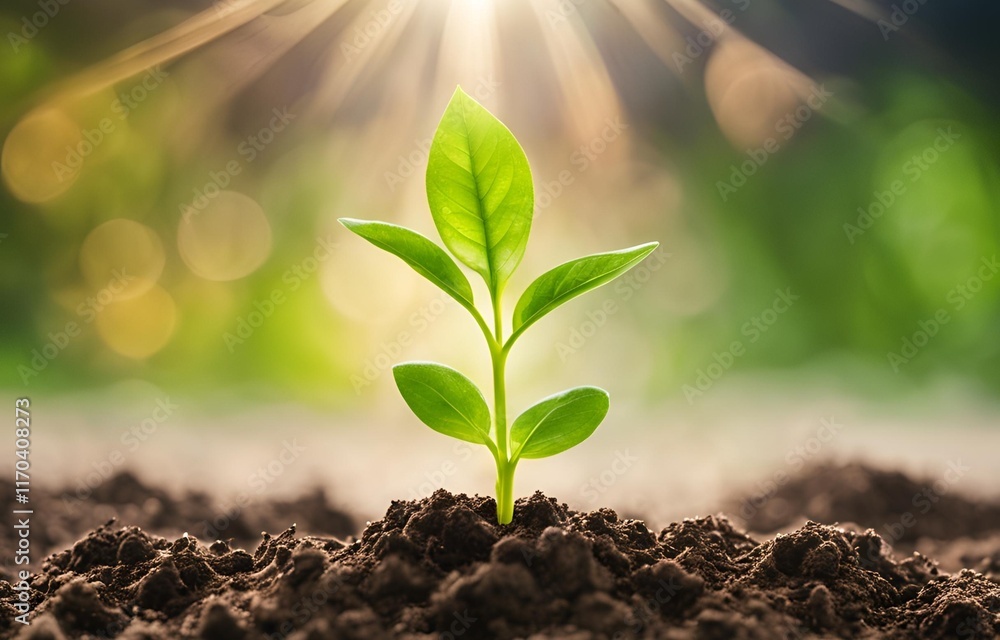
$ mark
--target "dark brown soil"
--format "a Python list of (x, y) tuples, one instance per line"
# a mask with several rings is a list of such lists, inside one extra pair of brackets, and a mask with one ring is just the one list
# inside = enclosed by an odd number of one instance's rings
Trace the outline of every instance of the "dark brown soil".
[(256, 639), (287, 638), (291, 640), (409, 638), (697, 638), (703, 640), (785, 638), (996, 638), (1000, 632), (1000, 584), (969, 569), (946, 575), (920, 554), (896, 560), (877, 533), (811, 523), (763, 542), (750, 538), (721, 516), (686, 520), (654, 533), (638, 520), (620, 520), (611, 509), (579, 514), (540, 494), (518, 501), (511, 526), (496, 526), (494, 500), (440, 492), (418, 502), (393, 502), (383, 520), (368, 525), (358, 541), (298, 535), (293, 526), (276, 537), (266, 536), (252, 555), (222, 542), (206, 545), (192, 537), (163, 538), (115, 523), (96, 529), (68, 550), (52, 555), (32, 582), (33, 624), (25, 628), (13, 621), (12, 588), (0, 582), (4, 602), (0, 635), (38, 640), (69, 637)]
[[(178, 496), (143, 483), (133, 473), (125, 472), (112, 476), (92, 489), (68, 488), (48, 492), (40, 487), (32, 487), (31, 506), (37, 515), (33, 520), (31, 529), (32, 555), (37, 558), (68, 548), (88, 532), (114, 518), (123, 524), (132, 525), (164, 536), (178, 536), (186, 532), (201, 539), (222, 539), (246, 548), (253, 548), (259, 543), (261, 531), (281, 531), (294, 521), (304, 533), (344, 536), (355, 534), (358, 529), (353, 518), (331, 504), (323, 490), (317, 487), (293, 500), (272, 499), (250, 495), (241, 503), (235, 498), (225, 499), (200, 492), (188, 491)], [(10, 580), (16, 531), (4, 526), (0, 532), (0, 578)], [(0, 496), (5, 514), (17, 509), (13, 482), (0, 479)]]
[[(963, 495), (959, 487), (942, 478), (915, 479), (897, 471), (884, 470), (857, 463), (845, 464), (824, 464), (809, 468), (779, 484), (772, 477), (758, 484), (754, 491), (737, 497), (723, 508), (742, 527), (759, 535), (797, 528), (808, 520), (829, 523), (847, 523), (857, 529), (873, 528), (901, 556), (917, 551), (934, 558), (945, 570), (956, 571), (962, 568), (973, 568), (995, 579), (1000, 579), (1000, 503), (995, 500), (975, 500)], [(961, 473), (960, 464), (956, 462), (952, 466)]]
[[(805, 518), (821, 522), (849, 522), (874, 529), (897, 544), (912, 544), (920, 539), (951, 540), (960, 537), (976, 537), (1000, 531), (1000, 504), (967, 498), (945, 479), (914, 479), (897, 471), (882, 470), (856, 463), (842, 465), (826, 464), (811, 468), (781, 484), (764, 481), (756, 492), (736, 500), (726, 511), (733, 514), (751, 531), (769, 533), (800, 524)], [(956, 476), (968, 470), (956, 461)]]

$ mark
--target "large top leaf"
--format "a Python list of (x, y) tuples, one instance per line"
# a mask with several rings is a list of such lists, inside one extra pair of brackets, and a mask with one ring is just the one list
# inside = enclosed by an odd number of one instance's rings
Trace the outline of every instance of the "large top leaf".
[(393, 366), (393, 374), (400, 392), (408, 406), (423, 423), (436, 431), (459, 439), (478, 444), (484, 444), (494, 450), (490, 435), (490, 412), (481, 393), (474, 383), (457, 371), (440, 364), (428, 362), (411, 362)]
[(401, 258), (415, 270), (435, 284), (465, 306), (473, 306), (473, 291), (468, 280), (451, 258), (438, 246), (420, 234), (409, 229), (384, 222), (359, 220), (343, 218), (339, 221), (347, 228), (376, 246)]
[(533, 323), (560, 305), (581, 294), (607, 283), (635, 266), (659, 245), (656, 241), (631, 248), (588, 256), (567, 262), (541, 275), (523, 293), (515, 308), (512, 327), (515, 332)]
[(602, 389), (595, 387), (577, 387), (544, 399), (520, 415), (514, 422), (511, 429), (511, 439), (515, 457), (528, 459), (548, 457), (569, 449), (588, 438), (602, 422), (608, 411), (610, 402), (608, 394)]
[(490, 113), (459, 88), (452, 98), (441, 120), (430, 148), (426, 178), (428, 201), (435, 224), (447, 248), (462, 262), (483, 276), (492, 292), (498, 292), (521, 261), (529, 235), (533, 211), (533, 188), (529, 165), (522, 149), (510, 131)]

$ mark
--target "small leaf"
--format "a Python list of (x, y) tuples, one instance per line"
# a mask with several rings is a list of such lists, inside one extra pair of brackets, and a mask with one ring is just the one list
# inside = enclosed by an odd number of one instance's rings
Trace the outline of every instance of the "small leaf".
[(513, 331), (522, 330), (562, 304), (579, 295), (609, 282), (630, 269), (637, 264), (655, 249), (659, 243), (653, 242), (617, 251), (597, 254), (573, 260), (556, 267), (537, 278), (523, 293), (514, 310)]
[(485, 400), (476, 385), (459, 372), (443, 365), (429, 362), (411, 362), (393, 366), (393, 374), (400, 392), (408, 406), (421, 421), (435, 431), (472, 443), (492, 445), (489, 434), (490, 428), (490, 413)]
[(399, 257), (420, 274), (435, 284), (462, 304), (468, 306), (473, 306), (473, 291), (468, 280), (455, 263), (442, 249), (421, 234), (403, 227), (383, 222), (358, 220), (343, 218), (339, 220), (345, 227), (378, 247)]
[(546, 398), (527, 410), (514, 421), (511, 430), (511, 435), (514, 457), (531, 459), (548, 457), (565, 451), (585, 440), (596, 430), (608, 412), (610, 401), (607, 392), (597, 387), (577, 387)]
[(500, 291), (523, 257), (530, 229), (533, 211), (533, 185), (529, 166), (523, 150), (509, 130), (489, 112), (459, 88), (452, 97), (435, 134), (429, 153), (426, 181), (428, 201), (435, 224), (446, 246), (457, 259), (483, 276), (493, 293)]

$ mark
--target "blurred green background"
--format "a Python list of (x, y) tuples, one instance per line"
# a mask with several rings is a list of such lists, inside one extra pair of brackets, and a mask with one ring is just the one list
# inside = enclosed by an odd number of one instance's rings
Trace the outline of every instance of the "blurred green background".
[(435, 238), (422, 187), (427, 142), (454, 86), (460, 84), (507, 123), (525, 148), (535, 174), (537, 211), (532, 240), (511, 297), (543, 270), (578, 255), (658, 239), (663, 251), (629, 279), (577, 301), (539, 326), (512, 364), (524, 389), (569, 372), (600, 372), (633, 399), (696, 401), (728, 370), (786, 385), (815, 379), (851, 393), (881, 398), (945, 379), (986, 396), (1000, 395), (1000, 278), (996, 277), (1000, 195), (996, 10), (977, 2), (897, 3), (749, 0), (719, 2), (487, 0), (221, 2), (9, 1), (0, 10), (0, 134), (4, 140), (0, 213), (0, 290), (3, 312), (0, 385), (16, 393), (84, 391), (135, 378), (206, 401), (299, 402), (327, 409), (357, 405), (391, 382), (380, 374), (398, 360), (431, 358), (482, 373), (486, 354), (469, 319), (417, 276), (339, 228), (337, 216), (376, 218), (413, 226)]

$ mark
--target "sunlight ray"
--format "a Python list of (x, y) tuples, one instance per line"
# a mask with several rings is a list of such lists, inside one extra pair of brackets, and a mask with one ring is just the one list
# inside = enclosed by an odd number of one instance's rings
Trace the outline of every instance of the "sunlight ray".
[(625, 18), (636, 33), (650, 48), (665, 65), (676, 72), (677, 68), (674, 58), (675, 53), (682, 50), (684, 42), (674, 26), (661, 20), (649, 4), (617, 0), (611, 0), (612, 3)]
[[(622, 107), (606, 66), (589, 33), (575, 14), (568, 25), (543, 24), (543, 30), (545, 45), (556, 73), (555, 81), (558, 85), (561, 94), (567, 136), (574, 140), (588, 140), (599, 132), (607, 119), (620, 115)], [(544, 23), (546, 16), (558, 11), (559, 0), (530, 0), (539, 21)]]
[(450, 95), (458, 84), (486, 105), (496, 97), (489, 87), (483, 88), (484, 84), (489, 84), (492, 79), (502, 76), (503, 70), (499, 65), (497, 50), (498, 37), (495, 13), (498, 9), (491, 0), (472, 2), (452, 0), (444, 26), (439, 49), (436, 81), (433, 95)]
[(222, 11), (216, 4), (178, 25), (124, 50), (108, 59), (77, 74), (55, 88), (56, 95), (61, 96), (87, 95), (113, 85), (157, 65), (170, 62), (246, 24), (282, 4), (285, 0), (228, 0)]

